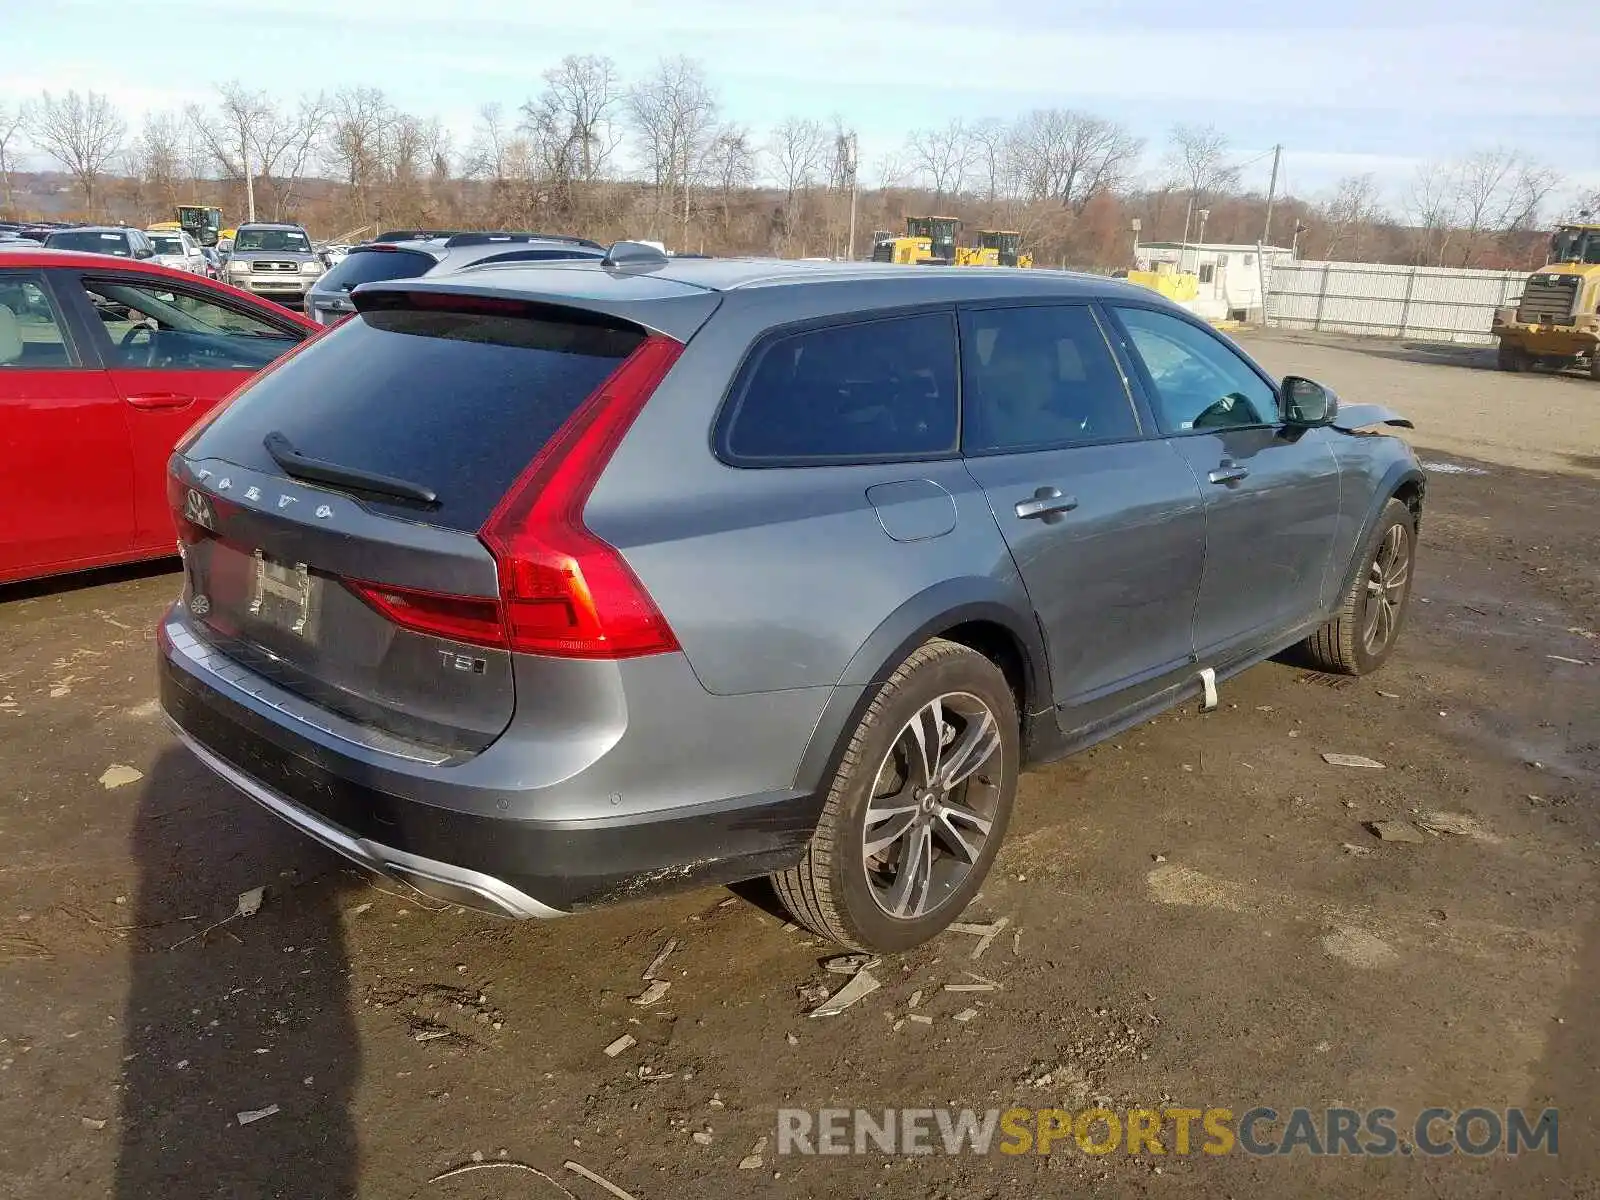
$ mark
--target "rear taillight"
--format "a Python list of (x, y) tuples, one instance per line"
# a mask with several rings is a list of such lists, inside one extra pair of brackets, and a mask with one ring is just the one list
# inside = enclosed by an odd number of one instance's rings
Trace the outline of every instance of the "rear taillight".
[(639, 412), (681, 353), (682, 344), (662, 336), (651, 336), (635, 349), (560, 429), (508, 491), (479, 534), (498, 562), (506, 644), (515, 651), (564, 657), (614, 659), (674, 651), (679, 645), (665, 618), (618, 551), (593, 534), (583, 525), (582, 514), (596, 481)]
[(505, 640), (497, 600), (455, 596), (347, 579), (342, 581), (345, 586), (391, 622), (404, 628), (474, 644), (504, 646)]
[(555, 657), (617, 659), (678, 650), (677, 641), (666, 620), (620, 554), (585, 527), (581, 515), (595, 483), (640, 410), (677, 359), (682, 345), (657, 335), (640, 344), (562, 426), (511, 487), (478, 534), (496, 558), (500, 582), (500, 600), (447, 595), (350, 580), (344, 585), (394, 624), (423, 633), (469, 643)]

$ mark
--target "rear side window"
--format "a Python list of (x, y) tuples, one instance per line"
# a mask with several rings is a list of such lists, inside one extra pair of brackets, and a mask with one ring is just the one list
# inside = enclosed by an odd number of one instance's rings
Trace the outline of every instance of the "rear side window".
[(281, 433), (301, 454), (338, 465), (395, 477), (434, 489), (440, 501), (430, 510), (373, 499), (364, 502), (375, 511), (464, 531), (478, 530), (517, 477), (588, 396), (645, 339), (643, 331), (570, 310), (546, 310), (540, 317), (394, 309), (367, 312), (318, 338), (278, 369), (260, 376), (186, 451), (191, 459), (218, 458), (278, 475), (283, 473), (262, 445), (268, 433)]
[(1135, 438), (1141, 433), (1125, 384), (1093, 313), (1082, 304), (971, 310), (963, 314), (964, 450), (979, 454), (1087, 444)]
[(322, 277), (318, 290), (348, 291), (363, 283), (385, 280), (420, 277), (436, 265), (436, 260), (430, 255), (410, 250), (353, 250)]
[(956, 335), (953, 314), (931, 313), (819, 328), (778, 337), (765, 345), (744, 373), (719, 435), (719, 454), (737, 466), (866, 462), (937, 457), (955, 451), (958, 425)]

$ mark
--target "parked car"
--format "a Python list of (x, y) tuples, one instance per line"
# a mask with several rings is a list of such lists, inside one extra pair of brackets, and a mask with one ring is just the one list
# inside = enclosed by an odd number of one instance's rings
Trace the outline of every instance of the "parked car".
[(155, 258), (156, 250), (145, 231), (119, 226), (84, 226), (50, 231), (42, 245), (50, 249), (84, 252), (138, 260), (149, 260)]
[(1406, 612), (1425, 477), (1407, 444), (1382, 431), (1404, 420), (1372, 405), (1342, 409), (1332, 392), (1303, 377), (1275, 381), (1233, 343), (1151, 291), (1103, 279), (1046, 272), (682, 259), (624, 243), (601, 263), (507, 264), (364, 286), (353, 297), (358, 314), (246, 388), (173, 456), (170, 491), (186, 552), (184, 592), (159, 625), (162, 703), (199, 759), (260, 804), (347, 857), (442, 900), (527, 918), (670, 888), (770, 874), (795, 920), (820, 935), (877, 952), (905, 949), (944, 929), (981, 887), (1006, 827), (1022, 766), (1072, 753), (1297, 644), (1321, 669), (1364, 675), (1391, 656)]
[(225, 257), (225, 278), (230, 284), (288, 306), (302, 307), (306, 293), (325, 270), (304, 229), (295, 225), (275, 223), (240, 224)]
[(583, 239), (531, 233), (461, 233), (450, 235), (354, 246), (340, 263), (316, 281), (306, 298), (306, 313), (322, 325), (334, 325), (354, 311), (349, 293), (360, 284), (390, 279), (413, 278), (437, 271), (453, 270), (493, 262), (599, 259), (605, 255), (605, 248)]
[(0, 487), (7, 518), (0, 522), (0, 583), (175, 553), (176, 537), (165, 494), (167, 460), (180, 434), (250, 375), (308, 337), (316, 328), (296, 314), (195, 276), (146, 263), (34, 247), (0, 255), (0, 421), (6, 451), (0, 458)]
[(146, 234), (155, 249), (154, 261), (160, 265), (194, 274), (203, 275), (207, 273), (206, 259), (198, 242), (187, 232), (180, 230), (145, 230)]

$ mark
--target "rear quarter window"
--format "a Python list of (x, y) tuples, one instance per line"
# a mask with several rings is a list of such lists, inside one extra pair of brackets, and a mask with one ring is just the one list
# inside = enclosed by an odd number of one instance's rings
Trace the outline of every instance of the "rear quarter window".
[(720, 420), (717, 441), (718, 455), (735, 466), (760, 466), (861, 463), (943, 457), (956, 452), (958, 423), (956, 326), (953, 313), (939, 312), (870, 319), (779, 334), (762, 343), (744, 368)]
[(436, 260), (430, 255), (410, 250), (365, 250), (351, 252), (323, 276), (319, 284), (319, 290), (348, 291), (363, 283), (386, 280), (418, 277), (426, 273), (436, 265)]

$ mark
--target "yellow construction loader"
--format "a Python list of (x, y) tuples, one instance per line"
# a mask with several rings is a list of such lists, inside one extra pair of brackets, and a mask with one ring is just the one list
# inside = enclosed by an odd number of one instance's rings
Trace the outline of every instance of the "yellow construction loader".
[(874, 261), (907, 264), (950, 265), (957, 261), (956, 241), (961, 225), (959, 218), (941, 216), (912, 216), (906, 218), (906, 233), (904, 237), (887, 236), (875, 238), (872, 257)]
[(962, 266), (998, 266), (1030, 268), (1034, 265), (1032, 255), (1021, 253), (1020, 246), (1022, 235), (1019, 231), (1001, 230), (980, 230), (978, 234), (978, 246), (958, 248), (956, 263)]
[(1559, 369), (1583, 363), (1593, 378), (1600, 379), (1600, 224), (1589, 220), (1586, 212), (1580, 221), (1560, 224), (1551, 239), (1545, 267), (1529, 276), (1517, 305), (1495, 311), (1491, 331), (1498, 340), (1498, 367), (1508, 371), (1526, 371), (1536, 365)]

